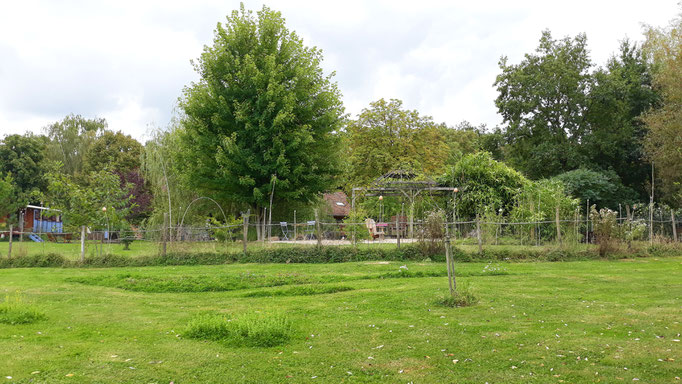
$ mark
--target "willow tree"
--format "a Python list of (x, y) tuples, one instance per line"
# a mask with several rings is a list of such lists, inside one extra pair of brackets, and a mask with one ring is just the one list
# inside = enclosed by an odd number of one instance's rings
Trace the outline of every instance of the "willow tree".
[(668, 26), (661, 28), (648, 27), (646, 33), (647, 39), (644, 46), (646, 52), (653, 65), (654, 73), (654, 86), (661, 92), (662, 102), (660, 107), (649, 111), (643, 117), (648, 130), (647, 136), (646, 149), (649, 159), (655, 163), (656, 171), (656, 177), (661, 179), (663, 196), (668, 204), (678, 207), (682, 206), (682, 76), (682, 10), (677, 17), (672, 20)]
[(184, 113), (181, 158), (187, 169), (190, 184), (200, 193), (220, 201), (238, 203), (256, 212), (268, 206), (273, 191), (277, 201), (304, 202), (311, 201), (322, 192), (329, 189), (339, 168), (337, 132), (343, 120), (343, 108), (338, 88), (331, 75), (325, 75), (321, 67), (322, 53), (318, 48), (305, 46), (301, 38), (287, 28), (281, 14), (264, 7), (257, 13), (245, 10), (243, 4), (239, 11), (234, 11), (224, 24), (218, 23), (212, 46), (207, 46), (194, 65), (201, 79), (186, 87), (179, 104)]

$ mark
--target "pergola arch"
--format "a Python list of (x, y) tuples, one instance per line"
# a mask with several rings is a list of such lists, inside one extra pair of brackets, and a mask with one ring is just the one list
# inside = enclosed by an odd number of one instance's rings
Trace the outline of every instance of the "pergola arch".
[(417, 197), (423, 192), (428, 192), (431, 194), (437, 194), (444, 195), (448, 193), (455, 193), (457, 189), (449, 187), (441, 187), (432, 179), (420, 177), (414, 172), (401, 169), (397, 169), (388, 172), (377, 178), (366, 188), (356, 187), (352, 188), (351, 208), (355, 210), (356, 193), (365, 191), (364, 196), (403, 196), (407, 198), (409, 202), (409, 236), (413, 238), (414, 212), (414, 204)]

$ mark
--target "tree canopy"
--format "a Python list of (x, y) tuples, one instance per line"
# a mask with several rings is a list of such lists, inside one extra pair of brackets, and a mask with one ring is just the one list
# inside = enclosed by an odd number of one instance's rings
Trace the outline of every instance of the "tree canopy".
[(67, 116), (62, 120), (49, 125), (45, 128), (45, 132), (49, 140), (46, 155), (47, 159), (52, 162), (58, 162), (62, 164), (61, 171), (72, 176), (79, 176), (83, 171), (84, 162), (86, 154), (91, 146), (99, 135), (107, 128), (106, 120), (102, 118), (88, 119), (78, 115), (71, 114)]
[(105, 130), (95, 139), (87, 149), (83, 159), (83, 168), (85, 172), (95, 171), (108, 168), (122, 174), (126, 174), (139, 168), (142, 149), (142, 145), (136, 140), (129, 135), (126, 135), (119, 131), (115, 132)]
[(501, 59), (499, 65), (502, 72), (497, 78), (495, 84), (499, 93), (495, 103), (505, 123), (508, 143), (508, 161), (531, 178), (549, 177), (565, 171), (577, 168), (582, 163), (578, 147), (586, 129), (587, 95), (591, 85), (590, 69), (591, 63), (588, 53), (586, 36), (582, 33), (574, 38), (553, 39), (549, 31), (544, 31), (535, 54), (526, 54), (524, 59), (517, 65), (508, 65), (506, 56)]
[(298, 35), (287, 28), (281, 14), (264, 6), (256, 15), (242, 7), (228, 16), (225, 24), (218, 24), (212, 46), (207, 46), (195, 64), (201, 80), (186, 87), (180, 105), (183, 112), (181, 139), (183, 150), (180, 155), (192, 187), (223, 202), (238, 202), (255, 208), (266, 206), (273, 187), (276, 198), (291, 201), (310, 201), (332, 186), (335, 174), (339, 171), (339, 142), (337, 134), (343, 121), (343, 108), (337, 86), (321, 69), (322, 53), (318, 48), (306, 46)]
[(46, 184), (43, 176), (45, 172), (45, 141), (40, 138), (30, 134), (24, 135), (9, 135), (0, 141), (0, 175), (6, 175), (11, 174), (17, 190), (17, 194), (25, 197), (29, 200), (38, 193), (44, 191)]
[(662, 101), (660, 107), (653, 110), (645, 115), (644, 120), (648, 129), (646, 148), (648, 156), (655, 164), (658, 176), (662, 181), (662, 190), (667, 201), (671, 204), (678, 206), (682, 203), (682, 13), (666, 27), (662, 28), (649, 27), (646, 32), (645, 51), (654, 68), (654, 85), (661, 93)]

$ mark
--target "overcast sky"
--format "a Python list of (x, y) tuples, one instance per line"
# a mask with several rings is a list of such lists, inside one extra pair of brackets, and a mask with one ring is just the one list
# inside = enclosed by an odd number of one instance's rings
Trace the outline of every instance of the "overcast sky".
[[(497, 64), (500, 56), (505, 55), (515, 64), (536, 48), (542, 29), (550, 29), (556, 38), (586, 32), (593, 62), (602, 66), (625, 37), (641, 42), (643, 24), (663, 26), (681, 10), (676, 0), (620, 1), (426, 1), (270, 1), (267, 5), (282, 12), (289, 27), (303, 37), (306, 44), (322, 48), (325, 60), (323, 66), (327, 72), (336, 71), (346, 110), (354, 116), (372, 101), (381, 98), (399, 98), (406, 107), (434, 117), (436, 121), (454, 125), (463, 120), (492, 127), (502, 122), (493, 103), (497, 93), (492, 85), (499, 70)], [(189, 60), (199, 57), (204, 45), (211, 44), (214, 29), (240, 2), (223, 0), (207, 1), (138, 0), (90, 1), (67, 0), (59, 1), (3, 1), (0, 10), (0, 135), (30, 131), (40, 132), (44, 126), (70, 113), (107, 118), (110, 129), (123, 131), (143, 141), (149, 126), (163, 127), (168, 124), (183, 86), (197, 79)], [(244, 1), (247, 8), (256, 10), (262, 8), (263, 1)]]

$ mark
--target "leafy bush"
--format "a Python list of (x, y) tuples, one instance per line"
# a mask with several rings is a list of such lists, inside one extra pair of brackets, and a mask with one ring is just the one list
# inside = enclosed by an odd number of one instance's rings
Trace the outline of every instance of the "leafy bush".
[(466, 155), (451, 168), (446, 173), (439, 181), (443, 185), (459, 188), (461, 192), (457, 196), (457, 211), (459, 216), (465, 218), (471, 218), (482, 212), (488, 207), (496, 211), (501, 208), (506, 212), (510, 211), (515, 202), (517, 194), (531, 182), (520, 173), (512, 168), (501, 162), (494, 160), (491, 154), (486, 152), (479, 152)]
[(189, 322), (183, 336), (195, 339), (217, 341), (221, 341), (233, 346), (270, 347), (286, 343), (293, 337), (294, 333), (293, 323), (283, 315), (266, 315), (253, 313), (234, 318), (219, 314), (205, 314), (196, 317)]
[(8, 293), (5, 297), (4, 301), (0, 302), (0, 323), (13, 325), (20, 324), (27, 324), (46, 319), (46, 316), (41, 312), (29, 305), (25, 303), (19, 294), (11, 296)]
[(369, 232), (366, 227), (364, 223), (365, 220), (368, 216), (366, 212), (360, 207), (356, 207), (355, 209), (351, 210), (348, 216), (343, 220), (344, 230), (348, 238), (354, 244), (359, 241), (369, 239), (370, 237)]
[(620, 177), (614, 171), (608, 171), (600, 172), (584, 169), (577, 169), (557, 175), (554, 179), (561, 181), (565, 186), (567, 193), (579, 199), (583, 207), (587, 200), (601, 207), (617, 208), (619, 203), (636, 200), (637, 198), (637, 193), (622, 184)]

